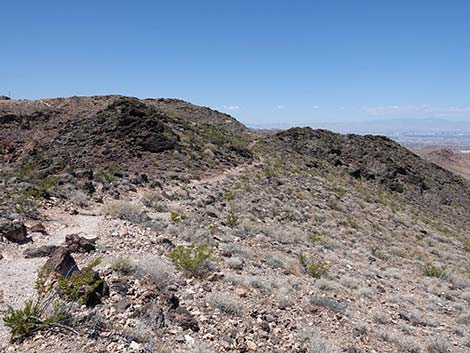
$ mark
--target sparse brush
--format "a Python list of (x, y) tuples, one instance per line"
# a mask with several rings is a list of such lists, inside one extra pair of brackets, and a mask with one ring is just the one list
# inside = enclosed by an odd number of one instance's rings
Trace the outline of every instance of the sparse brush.
[(172, 222), (175, 223), (179, 223), (183, 220), (184, 216), (180, 213), (176, 211), (172, 210), (170, 213), (170, 217)]
[(239, 224), (239, 218), (237, 214), (233, 212), (229, 212), (226, 216), (226, 223), (228, 226), (233, 228), (234, 227)]
[(212, 261), (217, 261), (218, 259), (214, 254), (215, 250), (204, 244), (202, 244), (197, 246), (193, 245), (187, 246), (178, 246), (169, 252), (168, 256), (172, 262), (173, 262), (177, 269), (183, 270), (187, 273), (194, 276), (200, 276), (204, 274), (204, 268)]
[(444, 267), (439, 267), (429, 263), (424, 266), (423, 271), (424, 275), (429, 277), (433, 277), (442, 279), (446, 278), (448, 274), (446, 268)]
[(159, 256), (151, 255), (147, 255), (142, 258), (136, 262), (136, 270), (137, 274), (146, 278), (152, 282), (161, 290), (173, 284), (176, 280), (175, 272), (173, 267), (166, 261)]
[(114, 258), (111, 263), (111, 269), (116, 272), (126, 275), (127, 275), (131, 274), (135, 272), (136, 268), (135, 264), (130, 260), (128, 256), (119, 256), (115, 258)]
[(11, 334), (12, 340), (23, 337), (25, 337), (36, 331), (40, 329), (41, 325), (41, 321), (38, 319), (39, 315), (39, 309), (37, 304), (30, 300), (25, 303), (24, 309), (14, 309), (9, 305), (7, 309), (3, 314), (3, 321), (5, 326), (10, 330)]
[(102, 211), (105, 215), (120, 219), (129, 221), (137, 224), (142, 223), (148, 219), (148, 217), (143, 210), (141, 206), (132, 203), (127, 201), (114, 201), (106, 204), (102, 207)]
[(151, 208), (158, 212), (164, 212), (168, 209), (167, 208), (164, 203), (164, 199), (160, 191), (150, 191), (149, 192), (145, 192), (142, 197), (142, 201), (143, 205), (149, 208)]
[(315, 278), (320, 278), (324, 275), (329, 272), (329, 263), (326, 261), (318, 261), (306, 259), (308, 258), (301, 254), (299, 258), (300, 263), (305, 270), (312, 276)]
[(232, 316), (240, 316), (242, 312), (242, 304), (234, 297), (230, 294), (224, 293), (219, 293), (212, 296), (210, 301), (213, 303), (214, 307), (218, 309), (222, 312)]
[(11, 334), (11, 341), (22, 339), (29, 336), (33, 333), (52, 326), (58, 326), (66, 328), (68, 327), (59, 324), (66, 316), (56, 309), (53, 314), (42, 319), (44, 308), (38, 301), (27, 300), (23, 309), (15, 309), (9, 305), (6, 310), (2, 312), (4, 325), (8, 328)]
[(464, 241), (463, 246), (464, 251), (469, 252), (470, 252), (470, 241)]
[(74, 273), (70, 277), (66, 278), (60, 278), (57, 283), (63, 295), (67, 298), (72, 301), (78, 301), (82, 304), (86, 304), (88, 299), (89, 295), (93, 292), (102, 284), (102, 280), (96, 278), (96, 274), (93, 268), (97, 266), (101, 263), (101, 259), (98, 258), (88, 265), (80, 272)]

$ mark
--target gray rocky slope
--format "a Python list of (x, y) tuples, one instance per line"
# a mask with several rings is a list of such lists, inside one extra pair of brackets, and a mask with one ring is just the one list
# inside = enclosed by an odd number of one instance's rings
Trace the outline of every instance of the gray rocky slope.
[[(0, 100), (1, 181), (0, 306), (21, 309), (29, 297), (48, 308), (36, 315), (41, 324), (24, 338), (11, 339), (8, 327), (0, 327), (0, 350), (11, 352), (422, 352), (467, 352), (470, 348), (470, 278), (468, 217), (469, 207), (469, 183), (383, 137), (334, 134), (328, 131), (296, 128), (269, 135), (254, 134), (228, 115), (177, 100), (161, 99), (140, 100), (117, 96), (22, 101)], [(64, 266), (74, 264), (92, 279), (73, 296)], [(37, 270), (52, 267), (46, 298), (37, 288)], [(98, 258), (103, 262), (88, 273), (87, 264)], [(185, 262), (184, 252), (194, 255)], [(53, 312), (55, 320), (45, 323)]]

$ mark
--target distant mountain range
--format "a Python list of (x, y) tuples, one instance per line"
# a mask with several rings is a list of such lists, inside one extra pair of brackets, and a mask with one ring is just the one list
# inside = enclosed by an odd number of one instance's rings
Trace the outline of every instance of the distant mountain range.
[[(451, 134), (470, 134), (470, 122), (449, 120), (445, 119), (428, 118), (426, 119), (400, 119), (374, 120), (358, 122), (333, 122), (311, 123), (299, 124), (302, 125), (307, 125), (313, 128), (320, 128), (342, 133), (373, 134), (392, 136), (407, 134), (415, 135), (418, 134), (432, 135)], [(294, 126), (294, 124), (276, 123), (275, 124), (255, 125), (248, 124), (251, 128), (258, 129), (278, 129), (282, 130)]]

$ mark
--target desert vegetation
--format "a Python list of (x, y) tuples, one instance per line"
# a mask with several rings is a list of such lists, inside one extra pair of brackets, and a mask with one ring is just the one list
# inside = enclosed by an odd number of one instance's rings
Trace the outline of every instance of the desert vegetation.
[[(253, 137), (234, 120), (181, 102), (151, 101), (145, 103), (112, 99), (106, 104), (96, 97), (94, 114), (111, 125), (113, 113), (121, 119), (135, 111), (149, 121), (157, 116), (165, 125), (163, 139), (169, 149), (157, 153), (141, 149), (121, 160), (122, 145), (116, 146), (117, 159), (107, 163), (98, 159), (91, 163), (79, 154), (73, 162), (74, 172), (42, 176), (39, 167), (25, 170), (18, 165), (2, 162), (9, 169), (2, 195), (11, 195), (30, 184), (41, 191), (41, 197), (27, 196), (34, 201), (34, 213), (18, 213), (12, 196), (2, 198), (2, 208), (12, 217), (2, 217), (0, 304), (2, 312), (1, 349), (13, 352), (104, 351), (127, 352), (372, 352), (467, 352), (470, 347), (469, 323), (470, 283), (468, 206), (463, 196), (447, 200), (437, 185), (444, 184), (448, 193), (467, 183), (425, 163), (427, 189), (421, 193), (412, 175), (422, 172), (412, 165), (424, 163), (388, 140), (337, 136), (327, 132), (296, 130)], [(44, 265), (62, 249), (68, 250), (81, 271), (63, 274)], [(384, 156), (383, 174), (375, 173), (364, 162), (370, 151), (379, 149)], [(341, 163), (329, 147), (343, 150)], [(54, 102), (56, 109), (66, 109), (67, 100)], [(69, 125), (72, 132), (80, 133), (80, 127)], [(201, 119), (189, 120), (186, 111)]]

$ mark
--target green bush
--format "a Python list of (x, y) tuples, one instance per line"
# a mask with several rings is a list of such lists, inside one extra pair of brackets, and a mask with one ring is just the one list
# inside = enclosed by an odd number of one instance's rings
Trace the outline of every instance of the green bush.
[(320, 278), (324, 275), (329, 272), (329, 263), (326, 261), (319, 261), (311, 260), (307, 259), (304, 255), (300, 255), (299, 260), (302, 266), (309, 274), (315, 278)]
[(464, 251), (469, 252), (470, 252), (470, 241), (466, 241), (463, 243), (463, 247)]
[(443, 279), (447, 277), (447, 272), (445, 267), (438, 267), (434, 265), (430, 264), (426, 264), (424, 267), (423, 271), (425, 276), (439, 278)]
[(97, 280), (93, 268), (97, 266), (101, 263), (101, 259), (98, 258), (88, 265), (80, 272), (75, 273), (67, 278), (64, 277), (59, 279), (57, 283), (63, 295), (67, 298), (72, 301), (78, 301), (82, 304), (86, 304), (86, 302), (90, 294), (94, 292), (97, 287), (102, 283), (102, 280)]
[(170, 214), (171, 221), (174, 223), (180, 223), (183, 219), (184, 218), (182, 214), (176, 211), (171, 211)]
[(176, 269), (183, 270), (189, 274), (194, 276), (198, 276), (203, 274), (205, 266), (211, 261), (217, 261), (217, 259), (214, 255), (215, 250), (212, 248), (204, 244), (202, 244), (197, 246), (193, 245), (187, 246), (178, 246), (172, 250), (167, 255), (176, 267)]
[(229, 212), (226, 217), (226, 224), (230, 227), (235, 227), (239, 222), (239, 218), (237, 214), (233, 212)]
[(43, 324), (39, 319), (39, 310), (38, 305), (30, 300), (26, 302), (24, 309), (13, 309), (10, 305), (4, 313), (3, 320), (4, 324), (9, 330), (11, 334), (12, 340), (28, 336), (32, 333), (39, 330)]

